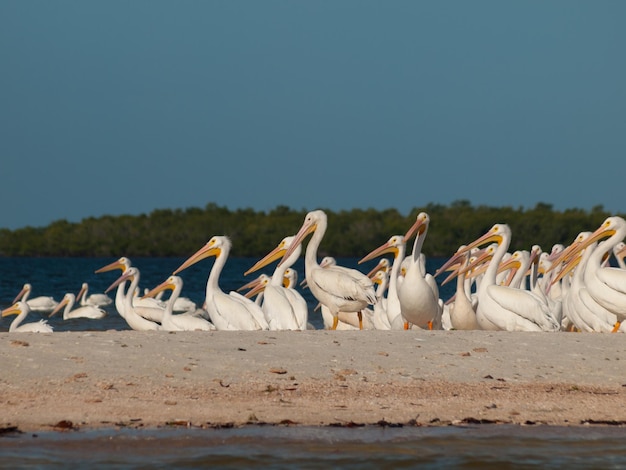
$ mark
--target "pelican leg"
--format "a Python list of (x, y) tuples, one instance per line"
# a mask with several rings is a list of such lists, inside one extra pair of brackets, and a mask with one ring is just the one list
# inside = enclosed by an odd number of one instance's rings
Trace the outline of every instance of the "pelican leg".
[(332, 330), (336, 330), (337, 329), (338, 321), (338, 316), (333, 315), (333, 324), (331, 328)]
[(433, 321), (431, 320), (429, 320), (427, 324), (428, 326), (428, 330), (433, 330)]
[(404, 330), (409, 330), (409, 323), (410, 322), (406, 321), (404, 323)]
[(621, 323), (620, 321), (617, 321), (614, 326), (614, 327), (611, 332), (614, 333), (615, 333), (620, 329)]
[(357, 314), (359, 322), (359, 329), (362, 330), (363, 330), (363, 326), (362, 313), (360, 310)]

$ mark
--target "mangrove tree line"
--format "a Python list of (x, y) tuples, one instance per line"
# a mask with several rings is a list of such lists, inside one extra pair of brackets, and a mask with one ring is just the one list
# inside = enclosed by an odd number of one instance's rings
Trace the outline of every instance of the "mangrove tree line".
[[(202, 208), (174, 209), (158, 209), (149, 214), (93, 217), (74, 224), (61, 219), (45, 227), (28, 227), (15, 230), (0, 229), (0, 255), (16, 257), (51, 257), (188, 256), (197, 250), (213, 235), (228, 235), (233, 241), (232, 256), (257, 257), (264, 255), (285, 236), (294, 234), (301, 225), (307, 210), (295, 210), (285, 206), (279, 206), (268, 212), (245, 209), (231, 210), (211, 203)], [(540, 203), (531, 209), (503, 207), (473, 206), (468, 200), (461, 200), (448, 205), (432, 204), (415, 208), (406, 216), (395, 210), (356, 209), (336, 212), (327, 209), (329, 228), (321, 247), (322, 255), (361, 257), (387, 240), (393, 234), (404, 234), (422, 210), (430, 215), (431, 222), (423, 251), (429, 256), (447, 257), (461, 245), (474, 239), (485, 232), (495, 223), (508, 223), (512, 230), (513, 238), (511, 249), (530, 249), (533, 244), (538, 244), (545, 250), (550, 250), (554, 243), (569, 244), (581, 230), (595, 230), (609, 214), (600, 205), (589, 211), (574, 209), (556, 212), (550, 204)]]

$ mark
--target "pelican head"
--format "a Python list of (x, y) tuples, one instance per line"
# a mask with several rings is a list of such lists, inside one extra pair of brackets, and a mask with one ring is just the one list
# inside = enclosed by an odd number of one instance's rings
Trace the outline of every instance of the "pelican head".
[(131, 267), (124, 271), (121, 276), (108, 287), (105, 291), (105, 293), (107, 293), (119, 285), (123, 282), (127, 280), (133, 280), (136, 275), (138, 274), (138, 270), (133, 267)]
[(145, 293), (142, 298), (154, 297), (160, 292), (167, 290), (174, 290), (178, 286), (182, 286), (182, 280), (180, 277), (172, 275), (167, 278), (167, 279), (157, 286), (151, 290)]
[(99, 273), (111, 271), (116, 269), (120, 269), (124, 272), (131, 267), (131, 263), (129, 259), (125, 257), (120, 257), (118, 260), (103, 267), (96, 270), (95, 273)]
[(63, 298), (58, 304), (52, 311), (49, 315), (49, 317), (51, 317), (57, 313), (62, 310), (62, 308), (71, 303), (75, 303), (75, 301), (76, 297), (71, 293), (66, 293)]
[(273, 250), (244, 273), (245, 276), (283, 257), (284, 255), (291, 246), (296, 236), (288, 236), (283, 239)]
[(308, 213), (305, 217), (305, 219), (300, 229), (297, 233), (291, 245), (284, 254), (282, 259), (279, 264), (280, 265), (295, 251), (296, 247), (300, 245), (306, 236), (316, 231), (319, 225), (325, 228), (327, 223), (327, 216), (325, 212), (321, 210), (315, 210)]
[(175, 275), (194, 264), (204, 259), (212, 256), (219, 257), (224, 252), (228, 253), (232, 245), (232, 244), (229, 238), (225, 236), (214, 236), (201, 248), (176, 269), (173, 273)]
[(511, 231), (509, 226), (505, 224), (494, 224), (491, 229), (482, 236), (477, 239), (463, 248), (459, 250), (459, 254), (490, 242), (495, 242), (500, 244), (504, 238), (510, 238), (511, 234)]
[(21, 301), (16, 301), (12, 306), (5, 309), (1, 311), (1, 316), (4, 317), (11, 315), (18, 315), (29, 309), (26, 303)]
[(398, 255), (400, 247), (404, 246), (405, 242), (405, 239), (403, 235), (395, 235), (390, 237), (388, 241), (379, 247), (375, 249), (367, 255), (361, 259), (358, 263), (360, 264), (364, 262), (372, 259), (382, 255), (386, 253), (392, 253), (396, 258)]
[(424, 212), (420, 212), (417, 216), (416, 220), (406, 233), (404, 237), (406, 243), (415, 235), (421, 236), (428, 228), (430, 221), (429, 215)]

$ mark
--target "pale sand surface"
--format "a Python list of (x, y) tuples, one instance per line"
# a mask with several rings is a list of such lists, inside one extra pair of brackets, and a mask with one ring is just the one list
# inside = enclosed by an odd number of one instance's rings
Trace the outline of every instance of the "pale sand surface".
[(124, 331), (23, 334), (0, 333), (2, 364), (0, 380), (1, 427), (8, 428), (15, 426), (24, 431), (50, 430), (70, 426), (80, 429), (126, 426), (151, 428), (166, 425), (210, 426), (255, 424), (328, 425), (378, 424), (437, 425), (476, 422), (565, 425), (597, 424), (626, 424), (626, 336), (621, 334), (472, 332), (460, 331), (319, 331), (299, 332), (190, 332), (170, 333)]

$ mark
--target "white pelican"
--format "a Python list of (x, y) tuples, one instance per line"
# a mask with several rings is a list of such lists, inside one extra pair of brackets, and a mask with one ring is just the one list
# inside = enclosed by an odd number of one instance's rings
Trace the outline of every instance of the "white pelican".
[[(297, 261), (301, 253), (301, 245), (297, 245), (292, 252), (289, 258), (276, 267), (270, 281), (265, 287), (262, 308), (270, 330), (307, 330), (308, 316), (308, 307), (306, 301), (295, 289), (284, 287), (285, 272)], [(295, 237), (289, 236), (284, 238), (273, 250), (247, 270), (245, 275), (255, 271), (281, 258), (291, 246)]]
[(121, 276), (108, 287), (105, 293), (118, 286), (118, 293), (120, 288), (124, 291), (124, 286), (129, 279), (132, 282), (126, 290), (123, 300), (123, 304), (119, 312), (125, 312), (122, 315), (132, 330), (145, 331), (160, 330), (161, 328), (159, 324), (153, 321), (147, 319), (137, 313), (136, 308), (133, 304), (133, 300), (134, 292), (138, 285), (140, 278), (140, 274), (138, 269), (131, 266), (123, 272)]
[[(119, 259), (103, 267), (96, 270), (95, 273), (101, 273), (119, 269), (122, 271), (122, 274), (131, 267), (131, 263), (129, 259), (125, 257), (120, 257)], [(125, 298), (125, 283), (120, 283), (116, 292), (115, 299), (115, 305), (116, 309), (122, 318), (125, 318), (124, 310)]]
[[(371, 310), (367, 309), (363, 311), (368, 311), (368, 315), (372, 324), (373, 329), (384, 330), (390, 330), (391, 328), (386, 311), (386, 299), (384, 295), (388, 288), (389, 280), (389, 272), (385, 269), (378, 269), (374, 268), (368, 275), (377, 286), (376, 291), (377, 302), (373, 306)], [(380, 260), (387, 262), (383, 264), (389, 265), (389, 261), (385, 258)]]
[(32, 287), (30, 283), (24, 283), (22, 290), (18, 294), (13, 301), (14, 304), (20, 301), (26, 302), (30, 310), (40, 312), (47, 313), (53, 310), (59, 303), (50, 296), (41, 296), (30, 299), (30, 295), (32, 292)]
[(297, 282), (298, 278), (298, 274), (296, 270), (292, 268), (288, 268), (285, 272), (283, 282), (284, 286), (291, 289), (295, 289)]
[[(130, 298), (131, 303), (134, 312), (152, 322), (160, 323), (165, 308), (165, 304), (152, 298), (141, 298), (138, 293), (139, 292), (138, 285), (140, 275), (139, 271), (136, 267), (136, 273), (137, 283), (132, 283), (133, 287), (131, 291), (125, 292), (125, 282), (121, 282), (117, 284), (118, 288), (116, 292), (115, 301), (115, 305), (118, 312), (122, 318), (126, 318), (125, 309), (127, 298)], [(132, 267), (130, 260), (126, 257), (122, 257), (117, 260), (95, 271), (97, 273), (101, 273), (119, 269), (123, 274)]]
[(172, 273), (176, 274), (190, 266), (210, 256), (216, 256), (215, 261), (207, 280), (206, 289), (206, 309), (213, 323), (218, 330), (260, 330), (269, 328), (261, 308), (249, 299), (236, 292), (224, 293), (218, 285), (219, 277), (228, 257), (232, 245), (230, 239), (225, 236), (215, 236)]
[(470, 280), (466, 278), (466, 273), (462, 270), (469, 265), (471, 253), (468, 251), (464, 253), (463, 260), (459, 267), (459, 273), (457, 277), (456, 293), (454, 298), (454, 302), (450, 305), (449, 313), (451, 328), (458, 330), (476, 330), (481, 329), (477, 321), (475, 307), (471, 299)]
[(55, 309), (50, 313), (49, 317), (51, 317), (61, 310), (64, 306), (63, 319), (66, 320), (79, 318), (100, 319), (106, 316), (106, 312), (101, 308), (91, 305), (87, 305), (74, 309), (73, 310), (76, 300), (74, 293), (67, 293), (59, 303)]
[(496, 284), (496, 276), (500, 263), (509, 247), (511, 239), (511, 231), (507, 224), (495, 224), (487, 233), (465, 247), (459, 250), (459, 254), (492, 241), (498, 242), (498, 246), (480, 284), (477, 289), (478, 303), (476, 314), (478, 323), (482, 329), (492, 330), (496, 329), (511, 331), (556, 331), (561, 327), (552, 315), (546, 303), (540, 298), (530, 292)]
[(161, 329), (167, 331), (194, 331), (198, 330), (207, 331), (216, 330), (215, 326), (206, 320), (202, 318), (189, 314), (182, 314), (174, 315), (173, 311), (176, 300), (178, 299), (183, 286), (183, 280), (178, 276), (173, 275), (144, 295), (148, 298), (168, 289), (173, 290), (166, 304), (161, 323)]
[[(567, 275), (573, 270), (570, 286), (563, 300), (563, 309), (568, 319), (581, 331), (612, 332), (618, 318), (599, 304), (591, 297), (584, 284), (583, 278), (589, 258), (597, 246), (597, 241), (585, 247), (580, 256), (573, 257), (559, 273), (554, 282)], [(581, 243), (591, 236), (591, 232), (582, 232), (576, 239), (575, 243)]]
[(285, 262), (302, 242), (307, 235), (313, 233), (305, 251), (305, 275), (309, 289), (319, 302), (328, 308), (333, 317), (333, 330), (337, 325), (339, 312), (356, 312), (360, 320), (362, 316), (361, 311), (369, 304), (374, 305), (376, 298), (373, 283), (366, 275), (357, 270), (338, 266), (331, 266), (323, 268), (317, 263), (317, 251), (327, 229), (327, 216), (323, 211), (317, 210), (308, 213), (301, 228), (296, 235), (290, 247), (285, 254), (281, 263)]
[(53, 332), (53, 328), (43, 319), (38, 322), (34, 322), (21, 325), (22, 322), (30, 312), (28, 304), (22, 301), (18, 301), (9, 308), (2, 310), (1, 316), (4, 317), (10, 315), (18, 315), (11, 323), (9, 328), (9, 332), (28, 332), (51, 333)]
[(237, 289), (237, 292), (240, 292), (246, 289), (250, 290), (244, 294), (245, 297), (251, 299), (256, 295), (255, 302), (257, 305), (262, 306), (262, 302), (264, 297), (264, 292), (265, 288), (269, 283), (271, 278), (267, 275), (262, 273), (255, 279)]
[(75, 296), (81, 306), (93, 306), (100, 307), (109, 305), (113, 303), (113, 299), (111, 299), (107, 294), (99, 293), (88, 295), (88, 291), (89, 287), (87, 282), (82, 283), (79, 293)]
[[(194, 312), (198, 309), (197, 304), (187, 297), (176, 297), (173, 307), (173, 312)], [(163, 307), (165, 307), (166, 303), (163, 299), (164, 290), (159, 291), (156, 295), (152, 296), (148, 296), (148, 293), (152, 290), (148, 288), (144, 288), (144, 295), (139, 299), (142, 301), (153, 299), (163, 303)]]
[[(622, 218), (617, 216), (607, 217), (603, 223), (587, 240), (570, 250), (575, 253), (603, 238), (609, 237), (600, 243), (590, 256), (584, 274), (584, 282), (587, 290), (596, 302), (612, 313), (616, 315), (618, 322), (615, 327), (615, 332), (620, 328), (619, 324), (626, 319), (626, 271), (613, 267), (602, 267), (604, 257), (610, 254), (613, 247), (623, 240), (626, 235), (626, 221)], [(569, 248), (562, 253), (568, 252)]]
[(408, 266), (401, 286), (398, 291), (398, 296), (405, 321), (424, 329), (440, 329), (442, 310), (442, 303), (439, 299), (438, 288), (433, 276), (425, 272), (425, 261), (422, 255), (421, 250), (428, 230), (430, 219), (427, 213), (422, 212), (417, 215), (416, 221), (409, 229), (404, 237), (405, 244), (416, 234), (416, 238), (411, 255), (407, 256)]
[(386, 243), (375, 249), (361, 259), (359, 264), (387, 253), (392, 253), (394, 257), (391, 267), (391, 271), (389, 275), (389, 281), (387, 289), (387, 298), (384, 309), (387, 316), (387, 322), (390, 326), (390, 329), (401, 329), (405, 328), (405, 323), (402, 317), (401, 306), (398, 295), (398, 281), (400, 274), (401, 265), (404, 259), (405, 253), (405, 243), (403, 235), (392, 235)]

